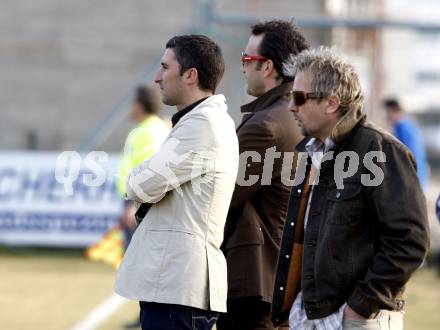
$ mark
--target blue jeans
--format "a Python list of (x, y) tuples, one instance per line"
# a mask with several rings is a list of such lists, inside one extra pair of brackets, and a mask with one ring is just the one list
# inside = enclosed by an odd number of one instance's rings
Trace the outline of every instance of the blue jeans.
[(211, 330), (215, 324), (219, 316), (218, 312), (203, 310), (186, 306), (176, 305), (145, 302), (140, 302), (140, 318), (142, 330)]

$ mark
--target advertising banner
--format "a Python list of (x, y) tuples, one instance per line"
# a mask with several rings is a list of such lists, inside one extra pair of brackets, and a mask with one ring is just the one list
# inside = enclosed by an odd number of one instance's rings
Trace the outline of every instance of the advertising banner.
[(116, 154), (109, 154), (102, 152), (93, 152), (82, 155), (73, 151), (60, 153), (20, 152), (0, 152), (0, 244), (16, 246), (46, 246), (69, 247), (85, 247), (97, 241), (107, 231), (117, 223), (122, 210), (123, 199), (118, 193), (115, 184), (119, 158)]

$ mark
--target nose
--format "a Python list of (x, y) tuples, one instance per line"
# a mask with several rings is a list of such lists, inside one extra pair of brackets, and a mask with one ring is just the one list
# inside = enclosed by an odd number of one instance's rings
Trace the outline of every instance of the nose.
[(298, 112), (298, 108), (295, 104), (293, 100), (290, 100), (288, 107), (288, 108), (290, 111), (295, 113)]
[(162, 80), (161, 75), (161, 70), (159, 69), (156, 74), (154, 80), (155, 83), (158, 83)]

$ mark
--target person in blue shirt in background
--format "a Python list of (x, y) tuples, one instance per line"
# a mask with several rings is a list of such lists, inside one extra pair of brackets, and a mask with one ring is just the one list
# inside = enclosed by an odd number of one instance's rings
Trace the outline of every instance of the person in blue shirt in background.
[[(440, 193), (437, 199), (435, 208), (436, 210), (436, 215), (439, 222), (440, 222)], [(440, 275), (440, 252), (437, 253), (436, 264), (437, 270), (439, 277)]]
[(440, 222), (440, 194), (438, 198), (437, 197), (436, 208), (436, 212), (437, 218)]
[(405, 115), (397, 99), (391, 98), (387, 98), (383, 103), (386, 113), (387, 120), (392, 126), (394, 135), (404, 144), (408, 147), (415, 157), (417, 164), (417, 173), (421, 184), (425, 192), (426, 192), (428, 184), (428, 168), (426, 152), (421, 132), (416, 123)]

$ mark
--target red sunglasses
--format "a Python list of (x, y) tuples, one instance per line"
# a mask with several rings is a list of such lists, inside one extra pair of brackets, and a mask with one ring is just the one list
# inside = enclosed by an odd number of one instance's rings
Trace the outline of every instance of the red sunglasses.
[(259, 55), (249, 55), (244, 52), (242, 52), (241, 60), (243, 64), (247, 62), (256, 61), (263, 61), (268, 59), (264, 57)]

